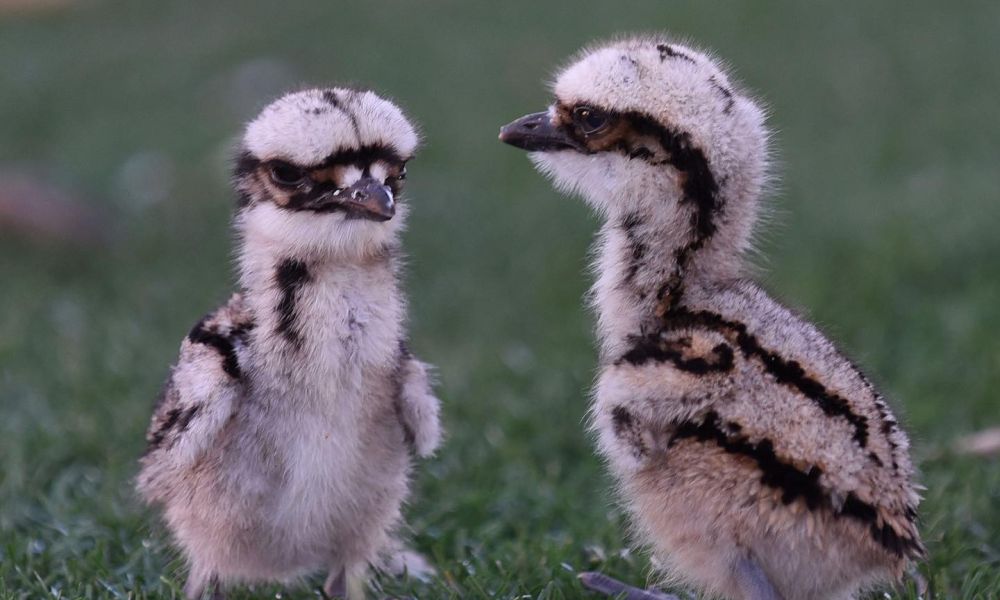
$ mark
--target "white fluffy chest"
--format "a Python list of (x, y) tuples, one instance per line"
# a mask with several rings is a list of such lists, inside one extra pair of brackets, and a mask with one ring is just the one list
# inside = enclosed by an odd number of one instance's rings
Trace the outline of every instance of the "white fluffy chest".
[(308, 357), (302, 362), (314, 364), (318, 368), (332, 369), (348, 376), (356, 372), (358, 367), (375, 366), (394, 360), (402, 333), (403, 310), (402, 301), (389, 273), (373, 273), (353, 269), (344, 271), (320, 272), (297, 293), (295, 315), (302, 341), (302, 353)]
[(290, 337), (281, 325), (282, 296), (280, 290), (262, 299), (257, 312), (271, 309), (257, 325), (256, 387), (270, 413), (264, 424), (278, 452), (283, 484), (273, 508), (279, 527), (310, 537), (349, 521), (359, 495), (364, 496), (366, 485), (378, 485), (379, 478), (372, 475), (383, 467), (369, 464), (368, 446), (391, 426), (373, 420), (371, 414), (393, 414), (383, 408), (391, 402), (392, 378), (397, 367), (403, 330), (403, 305), (390, 272), (355, 269), (311, 272), (310, 279), (295, 291), (291, 325), (295, 335)]
[(388, 267), (375, 269), (358, 267), (314, 268), (292, 292), (273, 286), (252, 296), (258, 323), (254, 335), (254, 360), (258, 377), (265, 388), (284, 395), (302, 396), (306, 401), (347, 403), (362, 392), (368, 378), (380, 376), (398, 360), (399, 345), (403, 336), (404, 304), (396, 285), (394, 275)]

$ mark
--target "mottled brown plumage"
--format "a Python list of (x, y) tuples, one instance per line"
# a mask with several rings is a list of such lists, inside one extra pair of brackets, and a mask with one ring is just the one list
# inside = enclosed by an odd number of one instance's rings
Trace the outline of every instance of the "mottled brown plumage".
[(862, 373), (814, 326), (768, 296), (747, 274), (745, 258), (767, 176), (767, 135), (760, 107), (730, 83), (725, 73), (705, 54), (663, 39), (636, 37), (587, 50), (558, 76), (555, 86), (556, 103), (546, 112), (525, 117), (502, 129), (501, 139), (532, 152), (531, 159), (562, 189), (579, 194), (602, 215), (592, 301), (597, 313), (602, 360), (591, 413), (599, 448), (617, 478), (638, 538), (652, 546), (667, 575), (716, 596), (738, 599), (848, 598), (873, 585), (898, 579), (909, 562), (923, 555), (915, 520), (918, 501), (906, 438), (885, 402)]

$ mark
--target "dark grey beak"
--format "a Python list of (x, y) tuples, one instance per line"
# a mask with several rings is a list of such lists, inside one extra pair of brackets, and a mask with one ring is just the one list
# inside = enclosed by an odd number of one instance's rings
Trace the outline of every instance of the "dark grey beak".
[(582, 145), (568, 134), (563, 128), (554, 126), (547, 112), (540, 112), (527, 115), (501, 127), (499, 137), (500, 141), (530, 152), (539, 152), (573, 149), (583, 151)]
[(340, 195), (343, 205), (348, 211), (348, 215), (355, 218), (361, 218), (379, 221), (387, 221), (395, 215), (395, 202), (392, 192), (389, 187), (370, 177), (363, 177), (353, 185), (343, 190)]

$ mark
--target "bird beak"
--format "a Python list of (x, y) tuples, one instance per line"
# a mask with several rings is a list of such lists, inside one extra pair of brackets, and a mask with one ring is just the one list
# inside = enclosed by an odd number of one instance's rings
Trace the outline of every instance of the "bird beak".
[(370, 177), (363, 177), (349, 187), (341, 191), (340, 196), (343, 206), (348, 209), (348, 214), (353, 217), (379, 221), (387, 221), (395, 215), (395, 203), (393, 194), (389, 187)]
[(564, 128), (553, 125), (549, 112), (540, 112), (524, 116), (502, 127), (499, 136), (500, 141), (530, 152), (540, 152), (573, 149), (583, 151), (583, 147), (577, 140), (570, 136)]

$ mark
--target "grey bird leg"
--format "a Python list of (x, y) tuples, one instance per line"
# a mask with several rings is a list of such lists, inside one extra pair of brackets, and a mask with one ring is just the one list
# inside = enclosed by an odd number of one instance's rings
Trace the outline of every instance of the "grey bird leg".
[(225, 600), (226, 596), (217, 577), (212, 577), (207, 580), (201, 577), (189, 576), (188, 580), (185, 585), (184, 593), (187, 600), (201, 600), (205, 590), (208, 586), (212, 586), (212, 600)]
[(767, 576), (755, 561), (749, 558), (744, 558), (737, 563), (734, 570), (734, 577), (743, 594), (744, 600), (783, 600), (782, 596), (777, 592)]
[(578, 576), (583, 586), (591, 591), (626, 600), (680, 600), (676, 595), (668, 594), (655, 590), (644, 590), (624, 583), (598, 572), (582, 572)]
[(212, 600), (226, 600), (226, 595), (223, 590), (221, 584), (216, 577), (213, 580), (213, 585)]
[(342, 568), (338, 570), (330, 572), (323, 586), (323, 593), (326, 598), (347, 598), (346, 583), (346, 579), (345, 570)]

